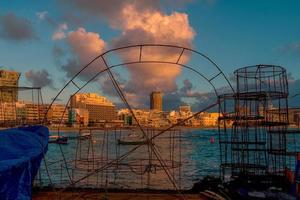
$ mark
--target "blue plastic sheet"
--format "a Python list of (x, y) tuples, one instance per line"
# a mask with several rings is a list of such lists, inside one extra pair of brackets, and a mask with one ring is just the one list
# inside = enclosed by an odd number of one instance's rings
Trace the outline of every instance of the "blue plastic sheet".
[(31, 188), (33, 180), (36, 175), (41, 163), (41, 161), (45, 154), (47, 150), (48, 145), (49, 131), (47, 127), (43, 126), (31, 126), (29, 127), (24, 127), (8, 129), (0, 131), (0, 199), (7, 200), (16, 200), (31, 199)]

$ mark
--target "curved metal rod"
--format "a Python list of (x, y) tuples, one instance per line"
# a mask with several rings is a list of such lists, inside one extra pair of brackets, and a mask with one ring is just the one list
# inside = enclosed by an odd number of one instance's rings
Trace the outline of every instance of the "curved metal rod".
[[(177, 65), (190, 70), (194, 72), (202, 78), (204, 79), (212, 86), (215, 93), (218, 97), (218, 93), (215, 87), (203, 74), (191, 67), (183, 64), (176, 64), (171, 62), (163, 61), (165, 62), (151, 61), (143, 61), (139, 62), (130, 62), (119, 64), (113, 65), (108, 68), (104, 69), (100, 71), (94, 76), (86, 82), (83, 86), (79, 87), (77, 91), (70, 96), (72, 96), (78, 93), (79, 92), (91, 82), (97, 78), (98, 76), (107, 71), (114, 68), (121, 67), (125, 65), (131, 65), (141, 63), (141, 64), (146, 63), (152, 63), (157, 64), (161, 63), (166, 64), (170, 64)], [(62, 115), (60, 122), (61, 123), (63, 119), (63, 117), (67, 109), (67, 106), (66, 106)], [(67, 102), (67, 105), (70, 101), (70, 97)], [(71, 80), (70, 82), (72, 82)]]
[[(46, 120), (47, 112), (48, 114), (49, 110), (58, 97), (67, 86), (72, 82), (79, 89), (76, 93), (80, 91), (83, 87), (78, 87), (73, 81), (80, 73), (88, 67), (95, 61), (99, 58), (102, 58), (105, 63), (106, 69), (101, 71), (101, 72), (96, 74), (98, 75), (94, 77), (88, 81), (87, 82), (84, 86), (85, 86), (94, 79), (101, 73), (105, 71), (109, 71), (111, 74), (110, 69), (114, 67), (140, 63), (156, 63), (173, 64), (178, 65), (191, 70), (199, 75), (207, 81), (208, 81), (213, 88), (216, 95), (217, 95), (217, 92), (215, 87), (211, 82), (213, 79), (220, 75), (224, 75), (223, 76), (229, 85), (233, 92), (234, 92), (232, 85), (230, 83), (227, 78), (215, 62), (213, 61), (207, 56), (197, 51), (187, 48), (171, 45), (159, 45), (145, 44), (143, 45), (134, 45), (123, 47), (118, 48), (107, 51), (100, 55), (95, 58), (73, 76), (73, 78), (68, 81), (66, 85), (62, 88), (53, 100), (48, 108), (44, 118), (44, 122)], [(195, 53), (203, 57), (209, 61), (211, 63), (218, 69), (219, 73), (212, 78), (210, 80), (197, 70), (189, 66), (182, 64), (179, 63), (180, 60), (182, 55), (185, 50), (187, 50)], [(182, 49), (182, 50), (178, 58), (176, 64), (175, 62), (157, 61), (143, 61), (141, 60), (142, 54), (142, 47), (144, 46), (159, 47), (169, 47)], [(117, 51), (123, 49), (133, 48), (135, 47), (140, 47), (140, 54), (139, 61), (133, 62), (123, 63), (112, 66), (107, 65), (103, 56), (109, 53), (110, 52)], [(114, 84), (115, 87), (119, 86), (116, 82), (117, 85)], [(68, 171), (67, 165), (66, 167), (67, 171)], [(66, 107), (65, 110), (66, 112)]]
[[(183, 53), (183, 51), (187, 50), (195, 53), (199, 55), (207, 60), (217, 68), (220, 73), (225, 79), (233, 93), (234, 93), (234, 91), (233, 87), (229, 81), (229, 80), (225, 75), (218, 65), (210, 58), (206, 55), (198, 51), (185, 47), (181, 47), (176, 45), (160, 44), (139, 44), (137, 45), (132, 45), (111, 49), (97, 56), (75, 74), (65, 85), (58, 93), (53, 99), (46, 111), (43, 122), (45, 123), (46, 118), (49, 111), (53, 104), (60, 95), (69, 84), (83, 71), (87, 68), (98, 59), (102, 57), (111, 52), (117, 51), (119, 50), (128, 49), (136, 47), (140, 47), (140, 60), (135, 62), (136, 63), (141, 63), (141, 51), (143, 46), (148, 47), (168, 47), (173, 48), (182, 49), (181, 53), (177, 61), (178, 62), (171, 62), (168, 64), (173, 64), (180, 65), (179, 60), (181, 57)], [(157, 61), (157, 63), (164, 63), (161, 61)], [(127, 63), (122, 63), (118, 65), (124, 65)], [(207, 81), (208, 79), (204, 76), (201, 77), (205, 78)], [(216, 92), (216, 88), (214, 87), (213, 87), (215, 92)]]
[[(122, 64), (117, 64), (104, 69), (100, 71), (88, 81), (81, 87), (80, 86), (76, 92), (72, 94), (72, 96), (76, 94), (89, 84), (89, 83), (95, 79), (100, 75), (105, 72), (113, 68), (125, 66), (123, 65), (131, 65), (139, 63), (155, 63), (172, 64), (177, 65), (190, 70), (194, 72), (198, 75), (206, 80), (213, 88), (216, 94), (217, 94), (216, 88), (215, 87), (203, 74), (196, 70), (191, 67), (181, 64), (176, 64), (171, 62), (167, 62), (147, 61), (143, 61), (139, 62), (129, 62)], [(60, 124), (62, 123), (63, 117), (67, 110), (67, 106), (66, 106), (63, 112), (62, 116), (60, 120)], [(65, 165), (69, 179), (72, 180), (67, 165)], [(62, 150), (61, 146), (60, 149), (63, 155), (63, 159), (66, 164), (66, 159), (62, 151)], [(70, 97), (67, 103), (67, 105), (70, 101)], [(59, 128), (61, 127), (58, 127), (58, 131), (59, 133)], [(142, 128), (141, 130), (143, 131)], [(180, 123), (182, 123), (181, 121)], [(165, 132), (164, 130), (163, 132)]]

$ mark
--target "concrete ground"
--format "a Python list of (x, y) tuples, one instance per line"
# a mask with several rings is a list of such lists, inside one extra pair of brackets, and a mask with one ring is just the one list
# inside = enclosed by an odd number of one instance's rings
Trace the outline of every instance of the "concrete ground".
[(185, 194), (182, 196), (178, 194), (169, 194), (157, 193), (153, 194), (149, 193), (109, 193), (107, 194), (99, 192), (100, 193), (94, 192), (43, 192), (40, 192), (33, 194), (32, 199), (35, 200), (54, 200), (58, 199), (65, 200), (80, 200), (85, 199), (106, 200), (173, 200), (177, 199), (194, 200), (201, 200), (208, 199), (202, 197), (201, 198), (199, 194)]

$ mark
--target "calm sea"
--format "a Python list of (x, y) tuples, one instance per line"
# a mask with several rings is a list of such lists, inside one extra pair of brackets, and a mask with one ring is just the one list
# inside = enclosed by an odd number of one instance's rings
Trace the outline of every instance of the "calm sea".
[[(219, 155), (218, 130), (195, 130), (187, 129), (180, 132), (177, 131), (165, 133), (158, 137), (154, 140), (156, 152), (161, 159), (163, 164), (157, 159), (157, 155), (145, 145), (143, 145), (122, 159), (117, 162), (112, 162), (117, 158), (137, 147), (133, 145), (117, 145), (117, 139), (126, 138), (129, 133), (119, 132), (94, 132), (91, 139), (74, 139), (78, 133), (69, 132), (60, 134), (70, 137), (67, 145), (49, 144), (45, 162), (43, 162), (35, 184), (47, 185), (52, 184), (59, 187), (65, 187), (70, 186), (72, 180), (77, 182), (73, 185), (79, 187), (135, 188), (174, 189), (173, 181), (177, 186), (187, 190), (192, 187), (193, 183), (207, 175), (219, 175)], [(151, 161), (149, 164), (149, 152), (152, 152), (150, 157)], [(108, 166), (107, 168), (100, 170), (104, 166)], [(148, 134), (156, 134), (148, 132)]]

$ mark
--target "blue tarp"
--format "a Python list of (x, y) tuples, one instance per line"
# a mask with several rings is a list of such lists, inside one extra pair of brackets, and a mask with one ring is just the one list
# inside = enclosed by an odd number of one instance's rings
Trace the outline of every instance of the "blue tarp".
[(29, 127), (24, 127), (8, 129), (0, 131), (0, 199), (6, 200), (25, 199), (31, 199), (31, 188), (33, 180), (36, 175), (42, 159), (47, 150), (48, 144), (49, 131), (47, 127), (43, 126), (31, 126)]

